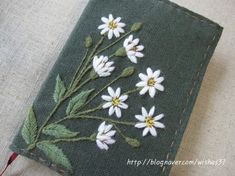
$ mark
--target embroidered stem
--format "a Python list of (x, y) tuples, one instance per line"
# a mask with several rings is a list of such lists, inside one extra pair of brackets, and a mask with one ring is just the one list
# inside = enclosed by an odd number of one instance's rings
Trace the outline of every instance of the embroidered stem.
[(112, 84), (118, 80), (123, 76), (120, 75), (114, 79), (109, 83), (102, 88), (88, 100), (83, 106), (84, 107), (88, 104), (95, 98), (103, 91)]
[(79, 115), (81, 116), (75, 116), (72, 118), (77, 118), (88, 119), (99, 120), (106, 121), (112, 123), (125, 125), (132, 126), (133, 126), (137, 123), (133, 122), (123, 121), (119, 121), (108, 118), (101, 117), (95, 116), (83, 115)]
[(129, 126), (133, 126), (137, 123), (133, 122), (123, 121), (119, 121), (108, 118), (101, 117), (88, 115), (76, 115), (78, 114), (75, 115), (67, 116), (62, 119), (59, 120), (53, 123), (60, 123), (67, 120), (74, 119), (90, 119), (97, 120), (106, 121), (111, 123), (125, 125)]
[(130, 31), (126, 33), (115, 41), (102, 49), (97, 52), (96, 55), (100, 54), (101, 53), (107, 49), (111, 48), (113, 46), (124, 38), (128, 35), (132, 33), (132, 31)]
[(119, 134), (125, 139), (128, 137), (126, 136), (122, 133), (122, 132), (118, 126), (117, 128), (117, 125), (113, 123), (112, 124), (116, 129)]
[(84, 70), (82, 71), (80, 76), (75, 80), (73, 88), (76, 87), (76, 86), (83, 77), (92, 67), (91, 65), (89, 66)]
[(68, 93), (68, 94), (63, 97), (56, 105), (47, 117), (43, 124), (39, 129), (35, 140), (35, 144), (37, 142), (43, 129), (48, 123), (51, 118), (63, 102), (67, 99), (74, 93), (83, 86), (88, 83), (91, 79), (92, 78), (88, 78), (87, 80), (83, 82), (80, 86), (70, 92), (69, 90)]
[(107, 58), (111, 59), (111, 58), (115, 57), (115, 53), (111, 55)]
[(67, 142), (71, 142), (86, 141), (95, 141), (95, 139), (91, 136), (87, 137), (83, 137), (73, 138), (66, 138), (51, 140), (44, 140), (37, 143), (43, 143), (48, 142), (52, 143)]
[(76, 78), (76, 77), (80, 71), (81, 68), (87, 57), (89, 49), (87, 48), (84, 56), (82, 60), (75, 73), (72, 79), (72, 81), (71, 81), (69, 86), (68, 89), (70, 89), (73, 85)]
[(95, 108), (89, 109), (88, 110), (77, 113), (77, 115), (87, 114), (93, 112), (97, 111), (98, 110), (102, 109), (102, 107), (103, 103), (101, 104)]
[(141, 88), (137, 88), (130, 90), (124, 93), (125, 94), (131, 94), (137, 92), (141, 90)]
[(81, 84), (81, 85), (74, 89), (68, 92), (68, 95), (65, 97), (70, 97), (72, 94), (76, 92), (82, 87), (88, 83), (93, 79), (89, 78), (87, 79), (82, 83)]

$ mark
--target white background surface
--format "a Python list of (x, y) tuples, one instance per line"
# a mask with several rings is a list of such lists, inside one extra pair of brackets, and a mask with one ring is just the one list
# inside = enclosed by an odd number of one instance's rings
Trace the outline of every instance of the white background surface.
[[(43, 81), (46, 77), (74, 26), (88, 1), (86, 0), (0, 0), (0, 169), (4, 166), (7, 161), (10, 154), (8, 147), (25, 117), (26, 111), (36, 95)], [(234, 165), (235, 157), (235, 142), (234, 138), (235, 130), (235, 57), (235, 0), (173, 0), (178, 4), (207, 17), (219, 23), (224, 29), (221, 39), (210, 63), (204, 80), (199, 95), (183, 140), (177, 156), (177, 160), (199, 160), (208, 159), (213, 160), (222, 159), (226, 159), (225, 166), (174, 166), (171, 172), (171, 176), (230, 176), (235, 175)], [(20, 156), (8, 170), (5, 176), (53, 176), (57, 175), (55, 172), (35, 162)]]

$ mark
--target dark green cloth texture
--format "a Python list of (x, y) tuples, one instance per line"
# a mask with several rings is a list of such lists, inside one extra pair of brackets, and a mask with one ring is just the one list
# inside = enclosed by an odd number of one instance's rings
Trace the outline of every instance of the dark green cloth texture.
[[(146, 68), (150, 67), (154, 70), (160, 69), (165, 79), (163, 83), (165, 90), (164, 92), (158, 92), (154, 98), (149, 98), (149, 95), (139, 96), (137, 92), (126, 101), (129, 106), (127, 110), (122, 111), (123, 117), (119, 120), (134, 121), (138, 122), (133, 115), (137, 114), (141, 114), (141, 107), (144, 106), (149, 110), (154, 104), (156, 108), (156, 114), (164, 113), (165, 117), (160, 121), (166, 125), (166, 129), (157, 129), (158, 133), (158, 137), (147, 136), (142, 138), (142, 130), (132, 127), (120, 126), (124, 133), (137, 138), (141, 143), (141, 147), (137, 149), (130, 147), (118, 134), (114, 137), (117, 140), (115, 144), (111, 145), (109, 151), (102, 151), (97, 147), (95, 142), (60, 143), (58, 145), (68, 157), (73, 167), (75, 176), (151, 176), (156, 175), (160, 176), (169, 175), (171, 166), (162, 167), (155, 165), (145, 165), (137, 167), (133, 165), (127, 165), (128, 159), (133, 160), (143, 160), (147, 159), (166, 160), (174, 160), (199, 90), (204, 75), (208, 64), (222, 32), (222, 27), (215, 23), (199, 15), (168, 1), (162, 0), (90, 0), (68, 40), (48, 77), (42, 86), (40, 91), (33, 104), (39, 126), (44, 122), (45, 118), (55, 106), (52, 96), (54, 91), (56, 77), (59, 73), (67, 86), (71, 80), (73, 75), (85, 52), (84, 41), (87, 35), (91, 35), (95, 44), (100, 39), (100, 31), (96, 28), (102, 23), (100, 18), (112, 13), (115, 17), (122, 16), (122, 22), (126, 23), (125, 32), (136, 22), (143, 22), (143, 28), (137, 33), (133, 33), (135, 39), (137, 36), (145, 47), (144, 53), (145, 57), (138, 60), (138, 64), (133, 64), (126, 58), (119, 58), (114, 60), (116, 69), (111, 77), (98, 79), (85, 86), (84, 90), (92, 88), (98, 90), (109, 80), (113, 79), (122, 70), (128, 66), (134, 66), (137, 70), (132, 77), (119, 80), (111, 87), (116, 88), (120, 86), (124, 92), (135, 87), (135, 84), (140, 81), (137, 73), (146, 73)], [(59, 166), (55, 167), (45, 156), (40, 150), (36, 149), (29, 152), (25, 151), (27, 147), (19, 131), (10, 147), (14, 151), (22, 155), (40, 162), (58, 171), (65, 168)], [(68, 121), (64, 123), (69, 128), (86, 135), (96, 132), (101, 121), (89, 120), (78, 121), (74, 120), (72, 123)], [(67, 101), (54, 116), (51, 121), (57, 120), (64, 115)], [(107, 110), (101, 110), (96, 113), (96, 115), (108, 117)], [(102, 101), (99, 95), (91, 105), (93, 107)], [(121, 46), (123, 42), (121, 42), (106, 54), (111, 53)], [(105, 39), (103, 46), (112, 41)], [(71, 175), (66, 169), (64, 175)], [(39, 159), (39, 157), (48, 160), (45, 162)], [(117, 119), (115, 116), (109, 118)], [(106, 89), (103, 94), (107, 94)]]

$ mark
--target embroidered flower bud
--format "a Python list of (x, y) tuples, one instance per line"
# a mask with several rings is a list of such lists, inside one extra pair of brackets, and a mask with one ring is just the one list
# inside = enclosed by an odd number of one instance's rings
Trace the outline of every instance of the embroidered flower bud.
[(139, 23), (134, 23), (131, 28), (132, 33), (133, 32), (136, 32), (140, 30), (142, 27), (142, 23), (138, 22)]
[(94, 80), (97, 78), (98, 78), (98, 74), (96, 73), (94, 69), (90, 72), (90, 77), (93, 81)]
[(121, 77), (126, 77), (131, 76), (134, 72), (135, 71), (134, 67), (128, 67), (124, 69), (121, 75)]
[(136, 148), (140, 147), (140, 143), (137, 139), (126, 137), (125, 140), (128, 144), (134, 148)]
[(96, 139), (96, 135), (98, 134), (94, 133), (90, 136), (90, 139), (95, 141)]
[(87, 36), (85, 40), (85, 46), (86, 48), (90, 48), (91, 47), (93, 42), (91, 36)]
[(115, 53), (115, 56), (120, 57), (125, 57), (127, 53), (126, 54), (126, 49), (123, 47), (119, 48)]
[(95, 56), (93, 60), (93, 68), (95, 72), (96, 72), (99, 77), (106, 77), (111, 75), (111, 72), (116, 68), (113, 66), (114, 62), (110, 61), (109, 61), (107, 56), (99, 56), (101, 57)]

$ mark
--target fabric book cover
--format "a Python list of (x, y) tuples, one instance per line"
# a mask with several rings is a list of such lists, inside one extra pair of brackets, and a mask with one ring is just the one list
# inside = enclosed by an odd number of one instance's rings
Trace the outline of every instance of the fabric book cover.
[(130, 176), (137, 175), (145, 176), (156, 175), (161, 176), (169, 174), (171, 166), (167, 163), (157, 164), (156, 161), (173, 161), (179, 146), (208, 64), (222, 32), (222, 27), (208, 19), (166, 0), (90, 0), (49, 75), (40, 90), (10, 148), (17, 153), (39, 162), (64, 175), (85, 176)]

